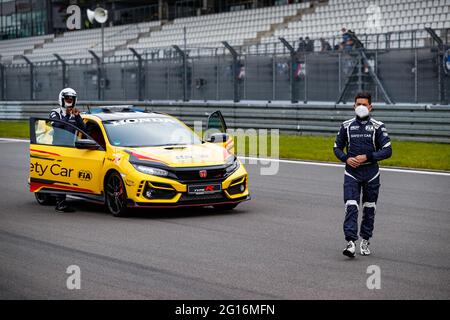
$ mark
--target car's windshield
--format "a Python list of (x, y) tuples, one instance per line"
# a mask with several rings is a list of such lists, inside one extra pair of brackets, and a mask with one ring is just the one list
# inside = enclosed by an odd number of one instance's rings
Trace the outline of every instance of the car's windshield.
[(150, 117), (148, 118), (135, 118), (104, 121), (103, 123), (111, 144), (115, 146), (130, 147), (140, 147), (159, 146), (174, 145), (201, 144), (202, 142), (196, 134), (174, 119), (166, 117)]

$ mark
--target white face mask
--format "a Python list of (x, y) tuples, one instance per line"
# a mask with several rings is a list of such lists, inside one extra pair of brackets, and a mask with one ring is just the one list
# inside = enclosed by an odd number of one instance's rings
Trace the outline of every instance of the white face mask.
[(355, 112), (356, 114), (359, 118), (364, 118), (368, 116), (369, 115), (369, 111), (367, 107), (363, 105), (359, 105), (355, 108)]

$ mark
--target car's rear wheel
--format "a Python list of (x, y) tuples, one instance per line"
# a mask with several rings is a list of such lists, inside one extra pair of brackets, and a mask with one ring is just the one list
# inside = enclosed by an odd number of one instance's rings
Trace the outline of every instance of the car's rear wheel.
[(40, 205), (55, 205), (56, 203), (56, 197), (51, 194), (47, 193), (35, 192), (35, 197), (37, 201)]
[(227, 204), (215, 205), (213, 206), (216, 210), (221, 211), (225, 211), (232, 210), (237, 207), (238, 204), (236, 203), (234, 204)]
[(106, 204), (108, 209), (112, 215), (118, 217), (122, 217), (126, 215), (127, 211), (126, 201), (127, 199), (126, 189), (122, 179), (119, 173), (113, 171), (108, 177), (105, 186), (106, 200)]

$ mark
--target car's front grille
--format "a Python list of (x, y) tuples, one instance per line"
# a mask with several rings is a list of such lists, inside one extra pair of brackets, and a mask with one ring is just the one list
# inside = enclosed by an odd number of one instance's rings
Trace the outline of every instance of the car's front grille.
[(180, 205), (182, 203), (188, 202), (190, 203), (201, 202), (217, 202), (222, 200), (226, 200), (228, 199), (222, 192), (218, 193), (209, 194), (197, 195), (190, 195), (186, 193), (183, 193), (179, 201)]
[(179, 170), (175, 169), (173, 172), (181, 182), (209, 182), (213, 180), (217, 180), (222, 181), (227, 176), (227, 172), (225, 168), (221, 168), (209, 169), (205, 168), (206, 173), (206, 177), (201, 177), (199, 172), (204, 169), (186, 170)]

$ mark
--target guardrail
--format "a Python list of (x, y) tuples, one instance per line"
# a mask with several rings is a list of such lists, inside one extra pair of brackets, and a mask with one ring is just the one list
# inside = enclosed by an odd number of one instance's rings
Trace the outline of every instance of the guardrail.
[[(221, 110), (230, 128), (279, 129), (281, 133), (305, 135), (335, 135), (342, 121), (354, 116), (352, 104), (335, 104), (323, 102), (292, 104), (288, 102), (282, 102), (264, 103), (253, 101), (234, 103), (229, 101), (213, 102), (196, 101), (184, 102), (153, 101), (149, 102), (125, 101), (91, 102), (81, 100), (78, 104), (82, 110), (87, 110), (87, 105), (95, 106), (114, 105), (133, 105), (145, 107), (149, 110), (164, 112), (176, 116), (191, 126), (195, 120), (205, 120), (207, 115), (216, 110)], [(404, 140), (442, 142), (450, 143), (450, 105), (415, 105), (411, 104), (393, 105), (374, 104), (373, 116), (379, 120), (385, 122), (391, 137)], [(55, 101), (13, 102), (0, 101), (0, 119), (26, 119), (32, 116), (47, 116), (50, 110), (57, 107)]]

